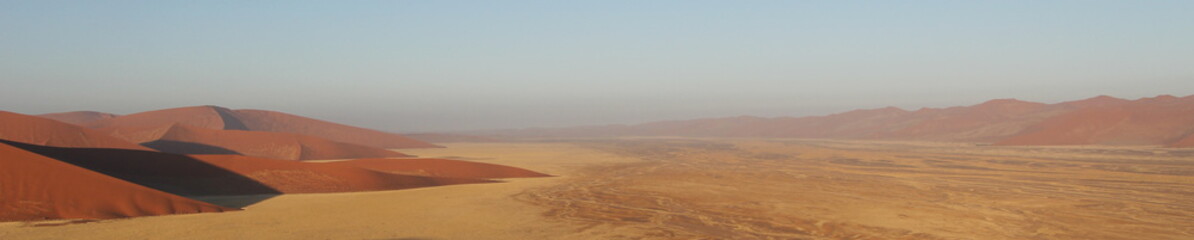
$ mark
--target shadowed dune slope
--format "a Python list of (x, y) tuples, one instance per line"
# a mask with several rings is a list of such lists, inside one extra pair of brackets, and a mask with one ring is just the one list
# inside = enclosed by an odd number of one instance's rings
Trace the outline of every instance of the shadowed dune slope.
[(234, 171), (217, 166), (191, 156), (156, 152), (116, 149), (88, 148), (64, 148), (5, 142), (16, 147), (70, 164), (155, 189), (179, 195), (235, 195), (258, 194), (277, 194), (281, 192)]
[(37, 117), (41, 117), (59, 121), (76, 125), (83, 125), (102, 120), (117, 117), (118, 115), (107, 113), (91, 111), (76, 111), (70, 112), (55, 113), (36, 115)]
[(207, 212), (219, 212), (235, 210), (185, 198), (132, 183), (43, 156), (0, 142), (0, 221), (10, 221), (56, 219), (102, 219), (128, 217)]
[(398, 148), (437, 148), (442, 146), (436, 145), (413, 139), (397, 134), (350, 126), (278, 112), (259, 110), (236, 110), (234, 115), (252, 130), (259, 131), (281, 132), (299, 134), (319, 137), (335, 141), (389, 149)]
[(457, 184), (493, 182), (489, 180), (416, 176), (387, 173), (352, 166), (311, 163), (233, 155), (183, 155), (155, 152), (113, 149), (61, 148), (21, 144), (13, 144), (18, 147), (88, 169), (156, 189), (181, 195), (196, 196), (295, 193), (313, 193), (391, 190)]
[(113, 137), (101, 132), (49, 119), (15, 113), (0, 111), (0, 139), (50, 146), (70, 147), (114, 148), (127, 149), (152, 150), (145, 147), (120, 139)]
[(324, 163), (330, 165), (346, 165), (386, 172), (429, 176), (459, 178), (483, 178), (487, 179), (496, 178), (548, 177), (549, 175), (515, 167), (484, 163), (465, 161), (441, 159), (358, 159), (354, 160)]
[[(155, 142), (165, 141), (194, 143), (193, 148), (202, 146), (223, 148), (248, 156), (293, 160), (338, 159), (357, 158), (411, 157), (405, 154), (384, 149), (347, 143), (335, 142), (320, 138), (287, 133), (205, 129), (181, 125), (172, 125)], [(203, 149), (189, 148), (174, 153), (189, 153), (196, 152)], [(172, 149), (157, 149), (166, 152)]]

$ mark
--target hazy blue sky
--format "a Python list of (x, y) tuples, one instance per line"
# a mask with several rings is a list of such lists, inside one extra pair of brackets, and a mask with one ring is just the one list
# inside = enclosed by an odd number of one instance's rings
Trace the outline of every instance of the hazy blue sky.
[(976, 104), (992, 98), (1011, 98), (1052, 103), (1104, 94), (1125, 98), (1194, 94), (1194, 1), (590, 1), (173, 1), (0, 1), (0, 109), (30, 114), (77, 110), (95, 110), (123, 114), (169, 107), (204, 105), (276, 110), (397, 132), (618, 123), (745, 115), (796, 116), (889, 106), (909, 109)]

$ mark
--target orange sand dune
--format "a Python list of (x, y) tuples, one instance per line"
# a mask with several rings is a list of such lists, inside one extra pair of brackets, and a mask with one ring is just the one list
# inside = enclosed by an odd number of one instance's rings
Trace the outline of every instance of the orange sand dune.
[[(0, 221), (10, 221), (56, 219), (99, 219), (191, 213), (232, 211), (237, 209), (223, 207), (185, 198), (132, 183), (30, 152), (4, 143), (0, 143)], [(133, 151), (131, 150), (112, 150), (116, 151)]]
[(0, 111), (0, 139), (43, 145), (65, 147), (121, 148), (126, 149), (151, 150), (145, 147), (113, 137), (101, 132), (49, 119), (15, 113)]
[(152, 127), (175, 124), (181, 124), (211, 129), (248, 130), (239, 120), (233, 116), (232, 110), (214, 106), (194, 106), (159, 110), (143, 112), (90, 122), (82, 125), (93, 128), (149, 127)]
[(457, 184), (493, 182), (491, 180), (416, 176), (387, 173), (353, 166), (303, 162), (232, 155), (183, 155), (155, 152), (114, 149), (61, 148), (14, 143), (18, 147), (88, 169), (139, 184), (175, 194), (192, 196), (217, 195), (344, 192), (389, 190)]
[(1026, 130), (1021, 134), (999, 141), (996, 145), (1066, 145), (1089, 144), (1126, 145), (1172, 145), (1194, 131), (1194, 96), (1183, 98), (1168, 96), (1160, 96), (1155, 98), (1145, 98), (1121, 104), (1103, 105), (1084, 108), (1051, 118)]
[(89, 123), (111, 118), (117, 117), (118, 115), (107, 113), (91, 111), (76, 111), (72, 112), (55, 113), (36, 115), (36, 116), (55, 120), (76, 125), (84, 125)]
[(352, 166), (331, 164), (299, 162), (230, 155), (194, 155), (193, 157), (214, 165), (237, 172), (284, 193), (310, 193), (390, 190), (459, 184), (480, 183), (489, 183), (494, 181), (481, 179), (417, 176), (389, 173)]
[(458, 178), (477, 178), (482, 179), (505, 178), (547, 177), (548, 175), (519, 168), (493, 164), (454, 160), (440, 159), (357, 159), (355, 160), (324, 163), (330, 165), (341, 165), (358, 167), (386, 172), (428, 176)]
[[(335, 159), (381, 157), (411, 157), (404, 154), (384, 149), (347, 143), (335, 142), (320, 138), (286, 133), (231, 130), (215, 130), (199, 128), (182, 125), (173, 125), (154, 141), (146, 143), (147, 146), (159, 146), (162, 141), (191, 143), (230, 150), (240, 154), (248, 156), (293, 160)], [(161, 151), (184, 154), (202, 153), (193, 148), (181, 149), (171, 149), (157, 148)]]
[(1193, 133), (1178, 141), (1168, 146), (1171, 147), (1194, 147), (1194, 133)]
[(505, 138), (532, 137), (612, 137), (635, 136), (728, 137), (764, 137), (799, 138), (914, 140), (974, 142), (1007, 145), (1066, 145), (1087, 144), (1187, 146), (1175, 143), (1190, 134), (1194, 134), (1194, 95), (1181, 98), (1164, 95), (1153, 98), (1144, 98), (1132, 101), (1106, 96), (1052, 104), (1029, 102), (1012, 99), (995, 99), (978, 105), (943, 108), (924, 108), (913, 112), (891, 107), (878, 109), (858, 110), (823, 116), (766, 118), (749, 116), (656, 122), (633, 125), (619, 125), (484, 131), (475, 134)]
[(236, 110), (234, 115), (250, 129), (256, 131), (282, 132), (306, 135), (324, 138), (335, 141), (389, 149), (414, 148), (437, 148), (442, 146), (435, 145), (396, 134), (356, 127), (319, 120), (278, 112), (259, 110)]
[(324, 138), (334, 141), (383, 148), (431, 148), (440, 146), (405, 137), (401, 135), (345, 125), (278, 112), (258, 110), (235, 110), (214, 106), (193, 106), (152, 111), (101, 119), (79, 124), (87, 127), (105, 129), (153, 128), (175, 124), (187, 125), (200, 128), (226, 130), (240, 130), (289, 133)]

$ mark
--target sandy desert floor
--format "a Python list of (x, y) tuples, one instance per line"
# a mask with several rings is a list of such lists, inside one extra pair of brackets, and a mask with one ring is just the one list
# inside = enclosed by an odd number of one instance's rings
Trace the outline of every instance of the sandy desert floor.
[[(448, 148), (405, 151), (423, 157), (449, 158), (503, 164), (561, 176), (552, 178), (516, 179), (504, 183), (464, 185), (380, 192), (282, 195), (249, 205), (244, 212), (149, 217), (38, 227), (33, 223), (0, 223), (0, 239), (487, 239), (1194, 239), (1194, 150), (1099, 147), (994, 147), (944, 143), (798, 140), (618, 139), (536, 143), (449, 143)], [(204, 199), (234, 204), (253, 197)]]

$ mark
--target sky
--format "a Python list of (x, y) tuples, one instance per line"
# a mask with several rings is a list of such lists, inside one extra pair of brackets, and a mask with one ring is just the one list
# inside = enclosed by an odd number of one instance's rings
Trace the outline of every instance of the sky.
[(416, 132), (638, 123), (653, 121), (748, 115), (769, 117), (820, 115), (862, 108), (898, 107), (909, 109), (977, 104), (990, 99), (1009, 98), (1049, 103), (1106, 95), (1132, 99), (1166, 94), (1184, 96), (1194, 94), (1194, 1), (535, 1), (0, 1), (0, 110), (31, 114), (83, 110), (125, 114), (172, 107), (214, 105), (237, 109), (268, 109), (394, 132)]

